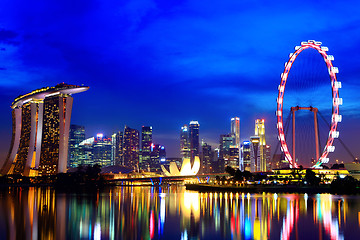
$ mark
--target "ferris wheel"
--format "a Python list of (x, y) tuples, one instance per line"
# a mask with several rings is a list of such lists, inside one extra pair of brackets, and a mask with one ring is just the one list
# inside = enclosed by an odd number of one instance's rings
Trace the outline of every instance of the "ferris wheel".
[[(337, 124), (342, 121), (342, 117), (339, 113), (339, 106), (342, 105), (342, 98), (339, 97), (339, 90), (341, 87), (341, 82), (338, 82), (336, 75), (338, 72), (338, 68), (333, 66), (332, 61), (335, 57), (327, 54), (328, 48), (320, 45), (323, 43), (314, 40), (310, 40), (306, 42), (301, 42), (301, 46), (295, 46), (295, 52), (289, 55), (289, 60), (285, 63), (285, 67), (284, 71), (281, 75), (281, 81), (278, 87), (277, 108), (276, 114), (277, 120), (278, 138), (280, 142), (281, 149), (285, 156), (285, 158), (288, 162), (291, 168), (296, 168), (297, 164), (295, 160), (295, 144), (293, 141), (293, 154), (291, 154), (287, 143), (284, 131), (283, 112), (283, 108), (285, 88), (290, 70), (295, 60), (303, 50), (312, 48), (322, 55), (327, 67), (331, 82), (332, 100), (332, 109), (330, 129), (325, 146), (320, 156), (318, 148), (317, 150), (316, 163), (313, 167), (318, 169), (321, 165), (321, 164), (329, 162), (328, 154), (336, 149), (333, 145), (334, 139), (339, 137), (339, 131), (337, 131)], [(296, 108), (292, 108), (292, 110), (306, 109), (314, 112), (316, 121), (316, 115), (317, 109), (310, 106), (302, 107), (297, 106)]]

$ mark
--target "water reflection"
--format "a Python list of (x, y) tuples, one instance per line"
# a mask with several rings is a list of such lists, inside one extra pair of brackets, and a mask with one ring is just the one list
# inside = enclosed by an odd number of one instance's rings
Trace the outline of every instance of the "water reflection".
[(138, 187), (115, 187), (100, 192), (71, 194), (57, 193), (52, 189), (48, 188), (13, 189), (7, 192), (0, 192), (0, 239), (171, 239), (298, 239), (333, 239), (356, 238), (360, 233), (360, 196), (340, 196), (325, 194), (321, 194), (309, 196), (305, 194), (264, 194), (226, 193), (202, 193), (187, 191), (182, 187), (173, 186), (168, 188)]

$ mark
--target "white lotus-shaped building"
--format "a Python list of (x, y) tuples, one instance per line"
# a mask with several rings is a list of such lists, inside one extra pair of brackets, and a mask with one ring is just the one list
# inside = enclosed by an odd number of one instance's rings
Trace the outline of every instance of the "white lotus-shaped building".
[(198, 156), (195, 156), (193, 166), (191, 166), (190, 158), (184, 158), (180, 171), (179, 170), (175, 162), (170, 162), (169, 169), (169, 171), (165, 169), (165, 168), (162, 164), (161, 166), (163, 173), (164, 171), (165, 176), (185, 176), (196, 175), (198, 172), (200, 168), (200, 160)]

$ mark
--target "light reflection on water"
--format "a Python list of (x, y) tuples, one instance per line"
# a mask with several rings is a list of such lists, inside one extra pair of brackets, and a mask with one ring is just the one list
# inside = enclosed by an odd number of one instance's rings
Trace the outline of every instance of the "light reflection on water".
[(309, 195), (305, 194), (266, 194), (226, 193), (200, 193), (186, 190), (182, 187), (173, 186), (166, 188), (142, 187), (114, 187), (100, 192), (86, 193), (56, 193), (54, 189), (46, 188), (14, 189), (7, 192), (0, 192), (0, 239), (172, 239), (315, 239), (356, 239), (360, 233), (360, 196), (341, 196), (326, 194)]

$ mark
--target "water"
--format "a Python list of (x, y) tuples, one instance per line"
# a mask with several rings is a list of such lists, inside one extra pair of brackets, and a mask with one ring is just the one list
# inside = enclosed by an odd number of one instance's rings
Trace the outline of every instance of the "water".
[(13, 189), (7, 192), (0, 192), (0, 239), (180, 239), (329, 239), (357, 239), (360, 234), (360, 196), (347, 196), (324, 194), (311, 195), (303, 194), (275, 194), (217, 193), (200, 193), (186, 190), (182, 185), (164, 188), (152, 187), (116, 187), (90, 193), (57, 193), (54, 189), (46, 188)]

